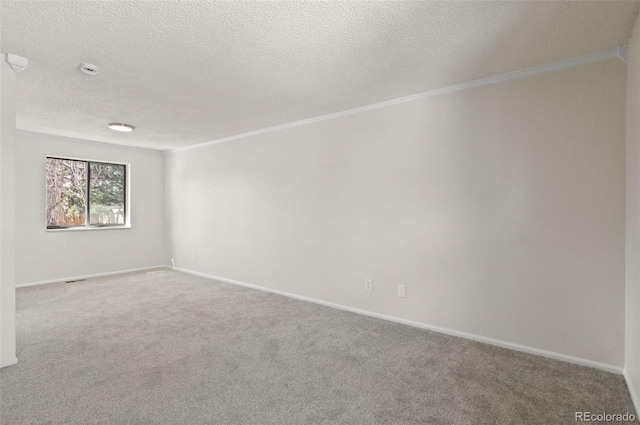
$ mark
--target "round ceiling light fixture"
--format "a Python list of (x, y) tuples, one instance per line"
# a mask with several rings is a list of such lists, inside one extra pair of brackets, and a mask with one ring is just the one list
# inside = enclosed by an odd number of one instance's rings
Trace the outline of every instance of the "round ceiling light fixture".
[(115, 131), (124, 132), (129, 132), (134, 131), (135, 127), (131, 125), (122, 123), (109, 123), (108, 126), (111, 129)]

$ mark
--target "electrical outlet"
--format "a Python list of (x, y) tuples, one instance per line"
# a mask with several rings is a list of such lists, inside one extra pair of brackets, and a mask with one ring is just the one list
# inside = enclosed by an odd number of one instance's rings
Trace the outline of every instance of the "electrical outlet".
[(399, 298), (407, 298), (405, 285), (397, 285), (398, 295)]
[(370, 279), (365, 279), (365, 290), (368, 291), (372, 291), (372, 280)]
[(193, 259), (196, 260), (197, 260), (197, 252), (193, 252)]

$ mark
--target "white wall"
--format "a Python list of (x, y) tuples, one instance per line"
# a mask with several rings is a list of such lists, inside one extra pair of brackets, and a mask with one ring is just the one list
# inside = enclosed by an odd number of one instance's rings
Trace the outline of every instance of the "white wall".
[(635, 29), (629, 45), (628, 56), (627, 101), (627, 120), (626, 195), (627, 199), (626, 222), (626, 295), (625, 374), (638, 412), (640, 415), (640, 400), (638, 392), (640, 388), (640, 23), (636, 23)]
[(15, 199), (16, 195), (15, 180), (15, 133), (16, 111), (16, 74), (6, 62), (4, 54), (0, 58), (0, 367), (16, 363), (15, 302), (15, 260), (16, 220)]
[[(171, 247), (178, 267), (378, 313), (621, 367), (624, 361), (624, 285), (625, 201), (624, 183), (626, 66), (621, 60), (608, 60), (434, 97), (219, 144), (167, 153), (167, 189)], [(396, 298), (396, 284), (407, 285), (408, 299)], [(373, 278), (374, 292), (363, 291), (364, 278)]]
[[(165, 261), (164, 157), (162, 152), (146, 150), (130, 149), (112, 145), (90, 143), (34, 133), (17, 132), (16, 164), (19, 170), (17, 174), (17, 211), (16, 280), (18, 284), (30, 283), (163, 265)], [(107, 229), (80, 231), (61, 231), (47, 232), (45, 210), (45, 159), (47, 155), (54, 156), (129, 163), (131, 229)]]

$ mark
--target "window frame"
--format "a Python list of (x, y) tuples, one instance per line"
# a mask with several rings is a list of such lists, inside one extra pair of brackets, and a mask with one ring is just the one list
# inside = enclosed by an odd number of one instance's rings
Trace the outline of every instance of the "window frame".
[[(61, 226), (49, 226), (46, 222), (48, 216), (44, 215), (46, 232), (74, 231), (126, 229), (131, 229), (130, 208), (130, 164), (121, 162), (88, 159), (84, 158), (67, 157), (55, 155), (45, 155), (44, 171), (46, 176), (47, 165), (46, 160), (50, 159), (83, 162), (85, 163), (87, 178), (86, 186), (87, 202), (85, 209), (85, 224), (81, 225)], [(124, 166), (124, 198), (123, 202), (124, 218), (124, 224), (90, 224), (90, 209), (91, 203), (90, 188), (91, 164), (99, 164)], [(45, 209), (46, 211), (47, 187), (45, 183)]]

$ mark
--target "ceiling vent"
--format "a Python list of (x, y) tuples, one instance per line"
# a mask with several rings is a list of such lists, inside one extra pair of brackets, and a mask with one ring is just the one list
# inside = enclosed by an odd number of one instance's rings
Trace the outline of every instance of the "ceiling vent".
[(96, 65), (85, 63), (81, 63), (79, 69), (84, 73), (92, 76), (97, 74), (98, 73), (98, 69)]

